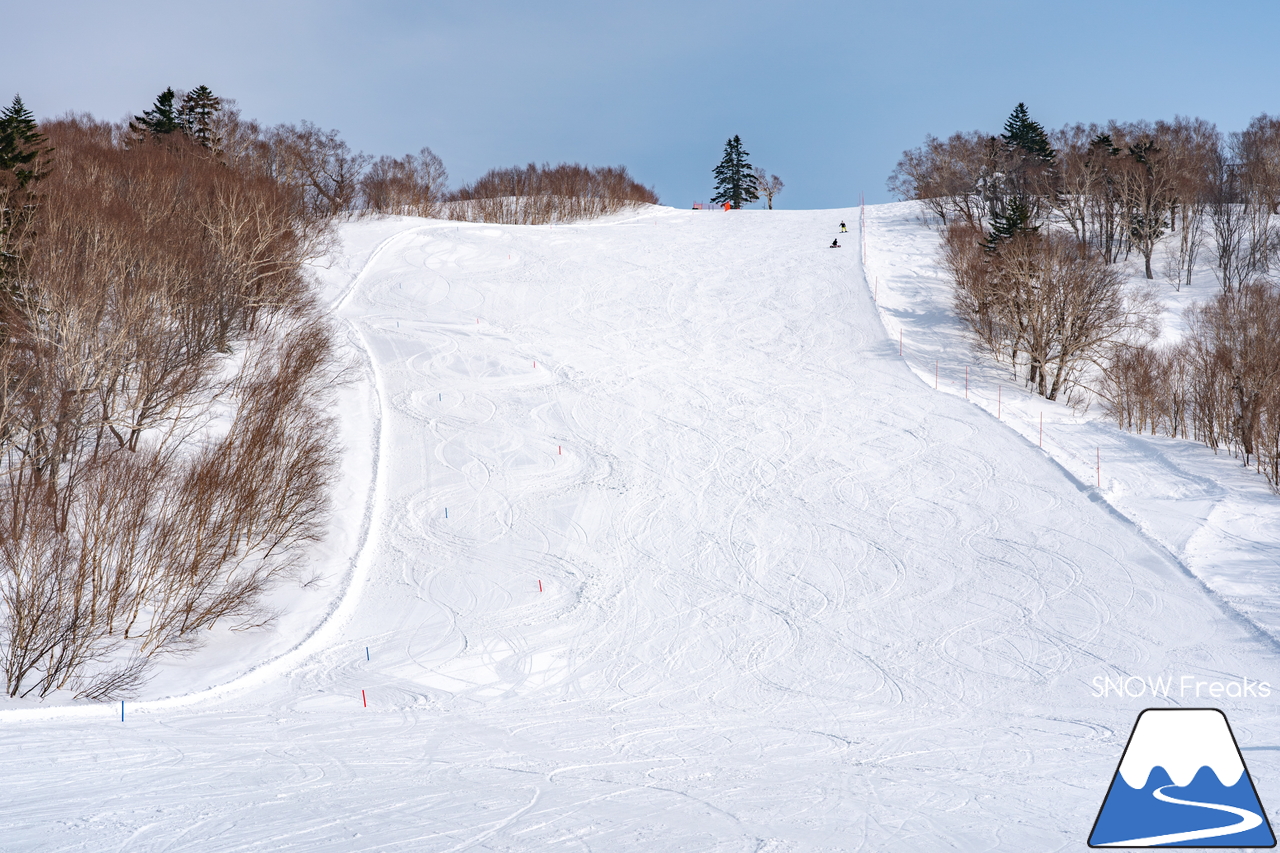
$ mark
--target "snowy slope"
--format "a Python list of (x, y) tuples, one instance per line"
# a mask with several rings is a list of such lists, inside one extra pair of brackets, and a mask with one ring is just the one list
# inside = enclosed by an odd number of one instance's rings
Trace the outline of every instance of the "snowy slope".
[[(370, 505), (349, 497), (352, 564), (339, 610), (293, 655), (198, 700), (101, 708), (0, 714), (0, 832), (5, 849), (51, 851), (735, 850), (1081, 850), (1137, 712), (1161, 699), (1093, 695), (1099, 675), (1280, 680), (1274, 642), (1185, 570), (1179, 554), (1124, 516), (1070, 459), (1053, 457), (955, 387), (936, 390), (899, 351), (895, 325), (948, 335), (946, 312), (910, 297), (931, 287), (926, 233), (886, 206), (870, 263), (897, 283), (879, 293), (863, 271), (854, 233), (840, 250), (826, 249), (841, 218), (855, 225), (858, 210), (699, 212), (656, 208), (594, 224), (512, 228), (403, 219), (350, 224), (326, 277), (327, 297), (367, 358), (368, 406), (353, 397), (343, 415), (370, 426), (377, 481)], [(1228, 713), (1265, 805), (1280, 796), (1280, 734), (1272, 699), (1214, 699)], [(1175, 482), (1154, 458), (1134, 463), (1154, 485)]]
[[(903, 341), (903, 359), (926, 384), (980, 406), (1050, 456), (1081, 483), (1099, 486), (1098, 494), (1239, 613), (1280, 641), (1280, 506), (1262, 476), (1225, 453), (1216, 454), (1197, 442), (1128, 433), (1117, 429), (1097, 404), (1083, 411), (1046, 401), (1026, 391), (1008, 369), (972, 352), (958, 320), (950, 316), (951, 290), (937, 264), (939, 235), (922, 227), (914, 202), (868, 208), (868, 277), (890, 338)], [(1192, 286), (1176, 291), (1165, 282), (1155, 282), (1155, 295), (1166, 306), (1161, 337), (1177, 339), (1184, 333), (1182, 311), (1194, 302), (1212, 300), (1220, 290), (1209, 270), (1200, 270)], [(1129, 261), (1129, 274), (1141, 283), (1141, 260)]]

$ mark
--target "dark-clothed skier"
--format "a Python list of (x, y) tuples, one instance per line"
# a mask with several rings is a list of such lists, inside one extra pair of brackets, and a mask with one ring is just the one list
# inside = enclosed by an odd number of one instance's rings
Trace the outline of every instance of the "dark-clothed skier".
[(840, 225), (840, 230), (842, 233), (847, 232), (847, 228), (845, 222), (841, 220)]

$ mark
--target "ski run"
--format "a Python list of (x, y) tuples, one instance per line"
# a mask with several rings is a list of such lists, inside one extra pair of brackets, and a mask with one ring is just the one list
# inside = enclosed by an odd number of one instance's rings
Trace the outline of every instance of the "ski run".
[(1145, 707), (1218, 707), (1228, 716), (1264, 807), (1280, 808), (1279, 506), (1261, 477), (1196, 443), (1122, 433), (1101, 414), (1033, 398), (1007, 370), (972, 352), (952, 315), (932, 233), (910, 203), (825, 211), (693, 211), (649, 206), (593, 223), (504, 227), (395, 217), (343, 224), (339, 251), (315, 267), (355, 377), (338, 406), (346, 450), (330, 536), (314, 557), (323, 582), (276, 591), (281, 618), (269, 631), (214, 631), (202, 652), (164, 664), (136, 702), (92, 705), (9, 703), (0, 710), (0, 849), (18, 851), (736, 851), (1078, 851), (1085, 843), (1137, 715)]

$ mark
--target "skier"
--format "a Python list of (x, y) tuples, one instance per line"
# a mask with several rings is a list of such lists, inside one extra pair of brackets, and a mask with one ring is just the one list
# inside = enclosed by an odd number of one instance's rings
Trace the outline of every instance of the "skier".
[(833, 239), (833, 243), (831, 244), (830, 248), (840, 248), (840, 246), (838, 242), (838, 237), (837, 239)]
[(843, 233), (847, 232), (846, 222), (842, 221), (840, 223), (840, 231)]

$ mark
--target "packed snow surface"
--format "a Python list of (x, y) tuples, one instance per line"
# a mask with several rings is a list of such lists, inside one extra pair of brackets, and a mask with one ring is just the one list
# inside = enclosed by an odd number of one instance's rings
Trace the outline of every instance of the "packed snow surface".
[[(253, 633), (235, 639), (244, 676), (200, 683), (201, 661), (220, 655), (218, 642), (125, 706), (0, 711), (0, 847), (26, 851), (792, 851), (1082, 850), (1138, 712), (1149, 705), (1221, 706), (1230, 719), (1264, 803), (1280, 803), (1280, 721), (1271, 698), (1135, 694), (1155, 678), (1280, 684), (1276, 649), (1257, 590), (1275, 588), (1269, 494), (1211, 517), (1253, 481), (1203, 448), (1129, 437), (1060, 405), (1037, 404), (1002, 372), (966, 352), (941, 298), (931, 235), (905, 205), (868, 209), (868, 268), (859, 252), (859, 210), (694, 212), (653, 207), (600, 222), (550, 227), (473, 225), (409, 219), (352, 222), (322, 277), (361, 380), (342, 400), (350, 460), (336, 522), (342, 545), (322, 555), (332, 597), (286, 655), (254, 656)], [(1208, 529), (1252, 517), (1247, 576), (1207, 574), (1222, 547)], [(843, 249), (828, 249), (841, 218), (851, 225)], [(1049, 411), (1043, 450), (1028, 424)]]

